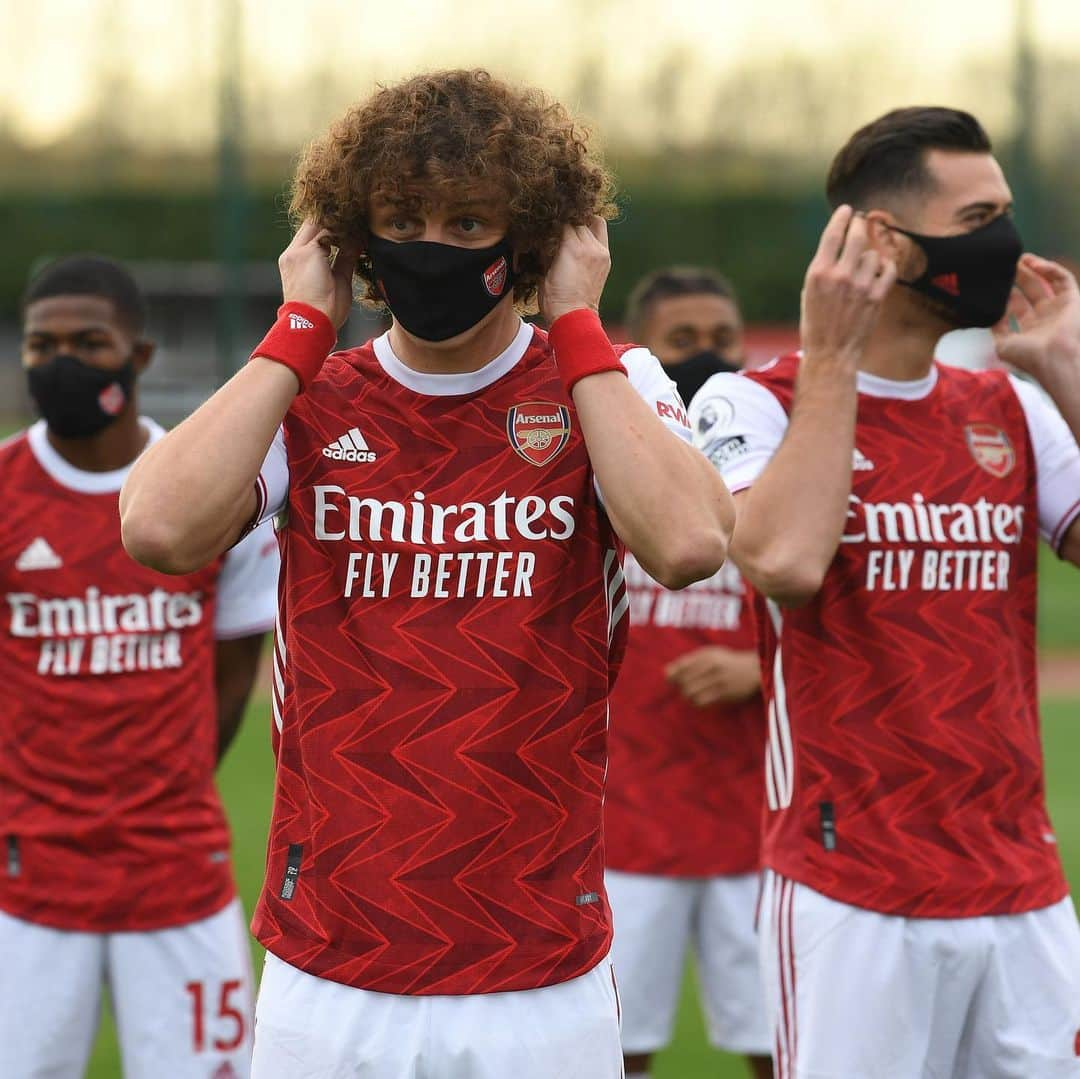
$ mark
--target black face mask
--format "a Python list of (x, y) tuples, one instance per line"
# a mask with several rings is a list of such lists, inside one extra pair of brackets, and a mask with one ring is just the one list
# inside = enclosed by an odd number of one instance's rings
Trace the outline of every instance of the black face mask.
[(714, 374), (739, 371), (738, 367), (731, 363), (718, 353), (711, 350), (704, 350), (681, 362), (662, 365), (666, 374), (675, 382), (681, 399), (688, 406), (693, 397), (707, 380)]
[(922, 235), (899, 228), (893, 229), (912, 239), (926, 255), (926, 270), (914, 281), (900, 283), (928, 297), (947, 312), (956, 328), (991, 327), (1005, 315), (1019, 260), (1023, 252), (1023, 243), (1010, 215), (1004, 214), (972, 232), (948, 237)]
[(421, 340), (437, 342), (452, 338), (470, 329), (484, 318), (510, 291), (514, 280), (512, 266), (513, 250), (507, 239), (483, 250), (425, 241), (395, 242), (371, 235), (366, 246), (374, 282), (397, 322), (408, 332)]
[(135, 368), (132, 358), (120, 369), (106, 370), (87, 365), (72, 355), (58, 354), (45, 363), (30, 368), (27, 373), (30, 392), (50, 430), (62, 438), (79, 439), (92, 437), (116, 421), (130, 400), (135, 378)]

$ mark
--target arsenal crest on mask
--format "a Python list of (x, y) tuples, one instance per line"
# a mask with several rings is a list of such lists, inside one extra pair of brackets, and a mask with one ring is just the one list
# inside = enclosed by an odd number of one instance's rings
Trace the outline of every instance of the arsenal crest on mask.
[(509, 271), (509, 263), (505, 255), (500, 255), (498, 259), (485, 270), (483, 276), (485, 287), (490, 295), (495, 298), (500, 298), (505, 292)]
[(373, 235), (367, 241), (367, 255), (378, 292), (388, 305), (396, 321), (409, 333), (422, 340), (437, 342), (456, 337), (480, 322), (508, 293), (514, 281), (512, 264), (513, 250), (508, 238), (486, 248), (472, 248), (427, 241), (398, 242)]
[(507, 411), (507, 434), (511, 446), (519, 456), (538, 467), (548, 464), (563, 450), (569, 440), (571, 430), (569, 409), (565, 406), (545, 401), (517, 404)]

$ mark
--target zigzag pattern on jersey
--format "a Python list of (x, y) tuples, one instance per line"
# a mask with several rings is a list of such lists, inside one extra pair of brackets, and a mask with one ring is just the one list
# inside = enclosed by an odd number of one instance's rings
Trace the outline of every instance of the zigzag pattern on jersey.
[[(386, 378), (369, 348), (339, 355), (286, 427), (291, 473), (290, 531), (283, 550), (285, 655), (280, 732), (275, 732), (278, 778), (266, 884), (253, 927), (268, 950), (310, 973), (372, 990), (410, 994), (492, 992), (563, 982), (593, 967), (610, 947), (610, 920), (602, 882), (601, 802), (606, 755), (606, 695), (621, 651), (626, 618), (619, 618), (609, 649), (609, 617), (625, 594), (617, 559), (605, 581), (602, 568), (614, 538), (596, 499), (576, 416), (571, 444), (540, 470), (514, 453), (506, 434), (506, 409), (534, 399), (568, 403), (541, 335), (512, 373), (481, 394), (438, 398), (420, 396)], [(397, 581), (392, 596), (342, 599), (343, 562), (355, 544), (316, 545), (310, 519), (312, 482), (350, 484), (321, 454), (321, 446), (358, 418), (376, 460), (357, 482), (357, 495), (405, 501), (421, 490), (430, 504), (488, 503), (500, 494), (575, 497), (577, 526), (573, 542), (515, 540), (445, 545), (437, 549), (533, 550), (532, 597), (410, 598)], [(292, 899), (279, 895), (290, 845), (303, 845), (303, 860)], [(403, 564), (426, 548), (387, 541), (377, 547), (399, 554)]]
[[(226, 822), (213, 780), (217, 739), (213, 625), (220, 560), (196, 573), (179, 577), (159, 574), (132, 561), (122, 547), (117, 493), (85, 494), (56, 483), (37, 461), (25, 435), (0, 446), (0, 483), (6, 508), (0, 530), (0, 682), (6, 694), (0, 716), (0, 825), (6, 848), (0, 847), (0, 908), (16, 917), (67, 930), (93, 932), (145, 931), (186, 924), (215, 913), (234, 897)], [(200, 595), (201, 615), (196, 625), (177, 630), (182, 665), (142, 670), (101, 670), (101, 648), (128, 635), (124, 617), (115, 633), (84, 625), (87, 590), (106, 597), (147, 596), (156, 591)], [(44, 538), (62, 564), (19, 571), (19, 555)], [(13, 604), (25, 604), (35, 636), (12, 633)], [(47, 630), (41, 625), (39, 601), (55, 612)]]
[(654, 611), (662, 587), (653, 581), (651, 588), (632, 587), (631, 622), (622, 671), (611, 698), (610, 760), (604, 810), (607, 866), (627, 872), (695, 877), (748, 873), (758, 869), (764, 786), (764, 708), (760, 693), (744, 701), (699, 708), (687, 701), (665, 677), (665, 666), (676, 658), (708, 645), (751, 651), (755, 648), (750, 596), (738, 595), (742, 605), (740, 625), (733, 630), (656, 625), (648, 618), (638, 620), (638, 610)]
[[(766, 694), (786, 693), (786, 714), (777, 718), (790, 731), (795, 759), (787, 763), (773, 730), (768, 753), (777, 791), (791, 784), (791, 806), (768, 814), (763, 860), (777, 871), (847, 903), (888, 913), (932, 917), (963, 917), (1026, 911), (1058, 902), (1067, 892), (1045, 805), (1036, 687), (1035, 612), (1037, 518), (1034, 460), (1022, 408), (1003, 373), (972, 373), (939, 366), (937, 386), (926, 400), (910, 401), (860, 396), (856, 442), (876, 468), (853, 473), (853, 493), (865, 503), (909, 502), (916, 491), (935, 504), (988, 503), (1024, 506), (1024, 532), (1019, 544), (843, 543), (817, 599), (799, 610), (758, 609), (770, 670), (779, 643), (783, 686), (769, 673)], [(1008, 552), (1008, 591), (961, 588), (923, 590), (916, 566), (909, 587), (866, 589), (867, 561), (872, 547), (881, 550), (987, 548)], [(1006, 433), (1016, 451), (1016, 467), (999, 479), (978, 466), (966, 444), (964, 429), (970, 423), (989, 423)], [(790, 409), (798, 359), (788, 358), (754, 377)], [(834, 814), (835, 850), (826, 841), (823, 804)]]

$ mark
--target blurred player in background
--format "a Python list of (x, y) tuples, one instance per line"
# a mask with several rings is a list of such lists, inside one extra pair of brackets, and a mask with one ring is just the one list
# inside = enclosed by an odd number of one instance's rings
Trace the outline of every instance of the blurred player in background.
[(254, 679), (264, 633), (273, 623), (278, 557), (273, 533), (263, 528), (195, 573), (169, 577), (133, 563), (121, 545), (118, 493), (134, 459), (165, 432), (137, 412), (136, 381), (151, 360), (142, 299), (128, 271), (104, 257), (80, 256), (54, 261), (31, 280), (24, 298), (22, 360), (42, 420), (0, 447), (0, 484), (5, 510), (0, 528), (0, 680), (6, 699), (0, 714), (0, 824), (4, 845), (0, 881), (0, 1076), (72, 1078), (83, 1075), (99, 1018), (103, 984), (109, 986), (127, 1078), (232, 1079), (249, 1073), (252, 1029), (252, 982), (247, 934), (230, 867), (228, 830), (212, 774), (237, 729)]
[[(292, 208), (303, 223), (280, 261), (286, 305), (250, 364), (141, 462), (123, 491), (125, 540), (138, 558), (172, 571), (191, 571), (229, 546), (251, 522), (287, 510), (275, 694), (278, 777), (265, 887), (254, 925), (269, 954), (260, 992), (254, 1071), (259, 1078), (428, 1075), (432, 1079), (612, 1079), (622, 1072), (603, 869), (602, 812), (608, 693), (623, 647), (628, 602), (617, 550), (623, 541), (652, 575), (674, 587), (712, 575), (723, 562), (731, 519), (730, 498), (718, 475), (692, 446), (680, 403), (657, 361), (645, 349), (614, 350), (595, 314), (610, 265), (603, 216), (612, 212), (610, 179), (561, 105), (476, 70), (423, 75), (380, 91), (350, 111), (302, 158)], [(328, 356), (352, 302), (353, 270), (394, 315), (390, 332), (364, 347)], [(538, 293), (550, 334), (523, 323), (516, 308)]]
[[(718, 1048), (749, 1055), (755, 1076), (771, 1077), (770, 1048), (754, 928), (764, 790), (764, 716), (758, 660), (745, 585), (731, 562), (710, 578), (675, 593), (662, 588), (628, 554), (624, 567), (630, 599), (631, 626), (623, 668), (611, 698), (610, 762), (605, 803), (606, 879), (615, 928), (613, 956), (623, 1005), (622, 1041), (628, 1079), (648, 1075), (651, 1055), (670, 1042), (688, 949), (693, 946), (710, 1042)], [(626, 321), (630, 337), (651, 350), (687, 402), (713, 373), (738, 370), (743, 361), (742, 321), (733, 287), (721, 275), (706, 269), (674, 267), (647, 276), (631, 292)]]
[[(1046, 1078), (1080, 1075), (1080, 935), (1045, 805), (1035, 666), (1036, 557), (1039, 533), (1062, 559), (1080, 565), (1080, 294), (1070, 273), (1051, 262), (1026, 254), (1011, 217), (1012, 196), (981, 126), (968, 114), (938, 107), (895, 110), (857, 132), (833, 161), (827, 188), (835, 212), (807, 274), (802, 317), (803, 351), (759, 371), (710, 379), (691, 407), (706, 450), (737, 492), (738, 526), (732, 555), (764, 597), (759, 622), (767, 637), (768, 769), (761, 934), (779, 1077), (906, 1079), (915, 1076)], [(998, 371), (969, 371), (934, 363), (935, 344), (948, 329), (994, 325), (1000, 357), (1042, 384), (1060, 414), (1036, 386)]]

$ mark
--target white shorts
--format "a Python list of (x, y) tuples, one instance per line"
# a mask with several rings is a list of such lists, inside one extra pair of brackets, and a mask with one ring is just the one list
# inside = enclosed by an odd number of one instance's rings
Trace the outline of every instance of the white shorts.
[(618, 1079), (622, 1076), (617, 995), (611, 962), (607, 959), (583, 976), (552, 986), (526, 991), (455, 996), (408, 996), (367, 991), (310, 975), (267, 953), (257, 1004), (253, 1079), (551, 1079)]
[(615, 933), (612, 955), (618, 977), (623, 1010), (623, 1048), (628, 1055), (654, 1053), (667, 1045), (671, 1038), (688, 949), (693, 946), (709, 1040), (715, 1047), (734, 1053), (769, 1056), (771, 1040), (766, 1018), (754, 922), (760, 882), (758, 873), (700, 879), (672, 878), (607, 870), (605, 880), (614, 920)]
[(886, 915), (836, 902), (805, 886), (768, 873), (762, 900), (760, 935), (777, 1079), (1054, 1079), (1080, 1076), (1080, 927), (1071, 900), (1025, 914), (954, 919), (908, 918)]
[(98, 1024), (103, 984), (108, 984), (121, 1049), (125, 1079), (246, 1079), (250, 1070), (251, 1042), (252, 975), (247, 929), (240, 901), (236, 900), (214, 916), (189, 925), (157, 931), (101, 934), (58, 930), (0, 914), (0, 1076), (22, 1079), (76, 1079), (84, 1074)]

